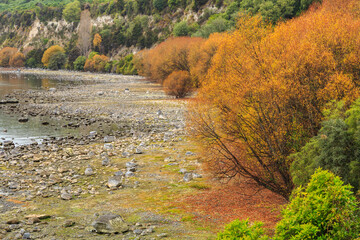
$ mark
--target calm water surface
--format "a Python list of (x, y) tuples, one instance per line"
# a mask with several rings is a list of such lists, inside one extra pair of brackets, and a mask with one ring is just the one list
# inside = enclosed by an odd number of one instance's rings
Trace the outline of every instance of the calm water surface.
[[(42, 125), (42, 121), (37, 118), (30, 118), (28, 123), (19, 123), (18, 120), (19, 116), (11, 116), (1, 111), (0, 108), (0, 142), (6, 140), (13, 140), (15, 144), (28, 144), (34, 141), (41, 141), (42, 138), (49, 136), (64, 136), (72, 132), (68, 129), (64, 129), (60, 127), (61, 123), (54, 121), (48, 120), (51, 124), (46, 126)], [(26, 90), (35, 89), (44, 91), (50, 88), (56, 87), (60, 84), (75, 84), (72, 82), (66, 82), (58, 80), (43, 78), (33, 75), (7, 74), (0, 74), (0, 99), (3, 99), (5, 95), (17, 90)]]

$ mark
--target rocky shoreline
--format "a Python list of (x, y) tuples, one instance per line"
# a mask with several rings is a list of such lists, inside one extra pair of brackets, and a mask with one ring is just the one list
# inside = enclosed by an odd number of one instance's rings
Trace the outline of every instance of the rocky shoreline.
[(182, 194), (191, 194), (195, 191), (188, 183), (204, 181), (200, 172), (200, 163), (193, 146), (186, 140), (184, 112), (185, 102), (175, 101), (164, 94), (158, 85), (146, 82), (139, 77), (102, 74), (79, 73), (62, 71), (56, 72), (40, 70), (23, 70), (15, 74), (36, 74), (45, 77), (76, 81), (80, 84), (36, 91), (17, 91), (3, 97), (3, 102), (0, 106), (2, 112), (19, 116), (19, 120), (36, 117), (42, 119), (44, 124), (49, 121), (61, 122), (61, 128), (79, 129), (80, 135), (44, 139), (41, 144), (35, 143), (18, 147), (6, 141), (0, 149), (0, 239), (201, 239), (209, 239), (209, 233), (179, 221), (187, 213), (169, 214), (166, 210), (169, 204)]

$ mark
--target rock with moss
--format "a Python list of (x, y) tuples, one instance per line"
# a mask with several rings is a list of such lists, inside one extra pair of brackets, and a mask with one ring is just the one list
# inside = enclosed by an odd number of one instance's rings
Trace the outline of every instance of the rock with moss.
[(92, 223), (90, 228), (89, 229), (90, 231), (98, 233), (105, 233), (110, 234), (123, 233), (128, 231), (129, 230), (129, 226), (128, 225), (123, 219), (120, 215), (109, 213), (110, 214), (105, 214), (100, 216)]

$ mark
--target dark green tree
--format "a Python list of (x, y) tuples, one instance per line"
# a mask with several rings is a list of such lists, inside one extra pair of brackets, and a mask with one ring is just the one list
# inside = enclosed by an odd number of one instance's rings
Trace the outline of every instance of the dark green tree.
[(63, 69), (66, 63), (66, 56), (63, 52), (59, 51), (52, 55), (49, 60), (48, 68), (52, 70), (56, 70)]
[(80, 20), (80, 15), (81, 11), (80, 2), (78, 1), (74, 1), (74, 2), (67, 4), (64, 9), (63, 12), (64, 19), (68, 22), (79, 22)]
[(84, 66), (86, 61), (86, 57), (84, 56), (79, 56), (74, 62), (73, 64), (74, 68), (74, 70), (81, 71), (85, 70), (84, 69)]

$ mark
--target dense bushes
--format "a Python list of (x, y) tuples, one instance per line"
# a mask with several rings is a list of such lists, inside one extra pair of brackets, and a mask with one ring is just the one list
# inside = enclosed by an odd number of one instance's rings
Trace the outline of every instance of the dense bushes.
[(174, 96), (177, 98), (182, 98), (188, 95), (193, 90), (194, 86), (190, 75), (188, 71), (174, 71), (165, 79), (164, 84), (163, 83), (165, 92), (169, 95)]
[[(146, 50), (141, 52), (136, 55), (135, 63), (138, 70), (139, 74), (147, 77), (152, 80), (162, 84), (166, 84), (165, 88), (166, 92), (177, 97), (183, 97), (187, 95), (196, 84), (196, 79), (191, 76), (191, 70), (192, 68), (191, 63), (193, 63), (191, 57), (196, 57), (192, 53), (197, 52), (201, 45), (205, 40), (200, 38), (182, 37), (177, 38), (171, 38), (162, 43), (155, 48), (150, 50)], [(173, 72), (178, 72), (170, 77), (169, 77)]]
[(18, 49), (9, 47), (4, 47), (0, 52), (0, 66), (3, 67), (9, 67), (10, 65), (10, 60), (18, 51)]
[[(41, 60), (44, 66), (47, 67), (49, 66), (50, 60), (52, 56), (59, 52), (63, 53), (66, 51), (63, 48), (58, 45), (53, 45), (55, 46), (52, 46), (45, 51), (43, 55), (42, 60)], [(61, 55), (56, 55), (59, 56)]]
[(104, 55), (100, 55), (97, 53), (94, 53), (90, 54), (88, 59), (87, 59), (85, 63), (84, 68), (85, 71), (98, 72), (103, 72), (105, 71), (105, 67), (109, 60), (109, 58)]
[(50, 56), (49, 62), (48, 64), (48, 68), (52, 70), (56, 70), (63, 69), (66, 63), (66, 55), (62, 52), (60, 51), (58, 51), (56, 52)]
[(25, 62), (25, 58), (24, 54), (20, 53), (22, 52), (18, 52), (16, 53), (10, 57), (9, 66), (14, 67), (24, 67)]
[(337, 176), (327, 171), (321, 171), (319, 170), (315, 172), (306, 188), (299, 188), (293, 193), (291, 201), (282, 214), (282, 220), (277, 224), (276, 231), (276, 239), (280, 240), (285, 239), (335, 239), (339, 240), (346, 239), (355, 239), (359, 237), (360, 231), (360, 218), (357, 200), (351, 190), (351, 186), (347, 185), (343, 185), (343, 181)]
[[(312, 10), (298, 18), (274, 27), (266, 25), (258, 18), (242, 18), (238, 24), (238, 30), (225, 36), (212, 60), (210, 68), (199, 92), (199, 101), (192, 112), (194, 134), (201, 141), (207, 156), (209, 166), (219, 177), (240, 176), (252, 179), (259, 185), (288, 198), (293, 188), (290, 167), (289, 155), (300, 150), (312, 136), (317, 134), (324, 116), (321, 111), (330, 100), (343, 100), (347, 105), (359, 96), (360, 64), (359, 43), (360, 22), (351, 9), (351, 1), (342, 1), (328, 0), (320, 7)], [(206, 104), (210, 110), (203, 111)]]
[(84, 70), (84, 66), (86, 62), (86, 57), (84, 56), (80, 56), (74, 61), (73, 66), (74, 64), (74, 70), (80, 71)]
[(80, 21), (80, 17), (81, 9), (80, 3), (79, 1), (75, 1), (66, 5), (63, 11), (63, 15), (64, 19), (68, 22), (74, 22), (76, 23)]
[[(299, 188), (294, 191), (290, 202), (283, 211), (281, 221), (277, 223), (275, 236), (271, 239), (280, 240), (294, 239), (298, 240), (307, 239), (322, 239), (327, 240), (334, 239), (338, 240), (357, 239), (360, 233), (360, 220), (358, 203), (349, 185), (344, 185), (339, 177), (330, 172), (319, 169), (315, 172), (310, 181), (305, 188)], [(236, 220), (226, 226), (224, 231), (218, 234), (218, 239), (270, 239), (265, 235), (260, 223), (249, 224), (248, 220), (244, 221)]]
[(290, 157), (292, 162), (291, 171), (294, 183), (299, 186), (307, 183), (312, 175), (318, 167), (329, 170), (342, 178), (344, 182), (353, 186), (356, 193), (360, 186), (360, 177), (359, 173), (360, 167), (360, 133), (357, 126), (360, 121), (360, 99), (358, 99), (345, 114), (344, 103), (338, 103), (332, 111), (328, 110), (328, 118), (322, 123), (322, 127), (317, 135), (310, 140), (300, 151)]
[(270, 239), (264, 234), (265, 232), (263, 228), (262, 229), (263, 224), (261, 222), (257, 222), (251, 223), (248, 219), (243, 221), (237, 220), (235, 220), (224, 227), (226, 228), (221, 232), (218, 233), (217, 240), (237, 240), (241, 239), (252, 240), (265, 240)]

